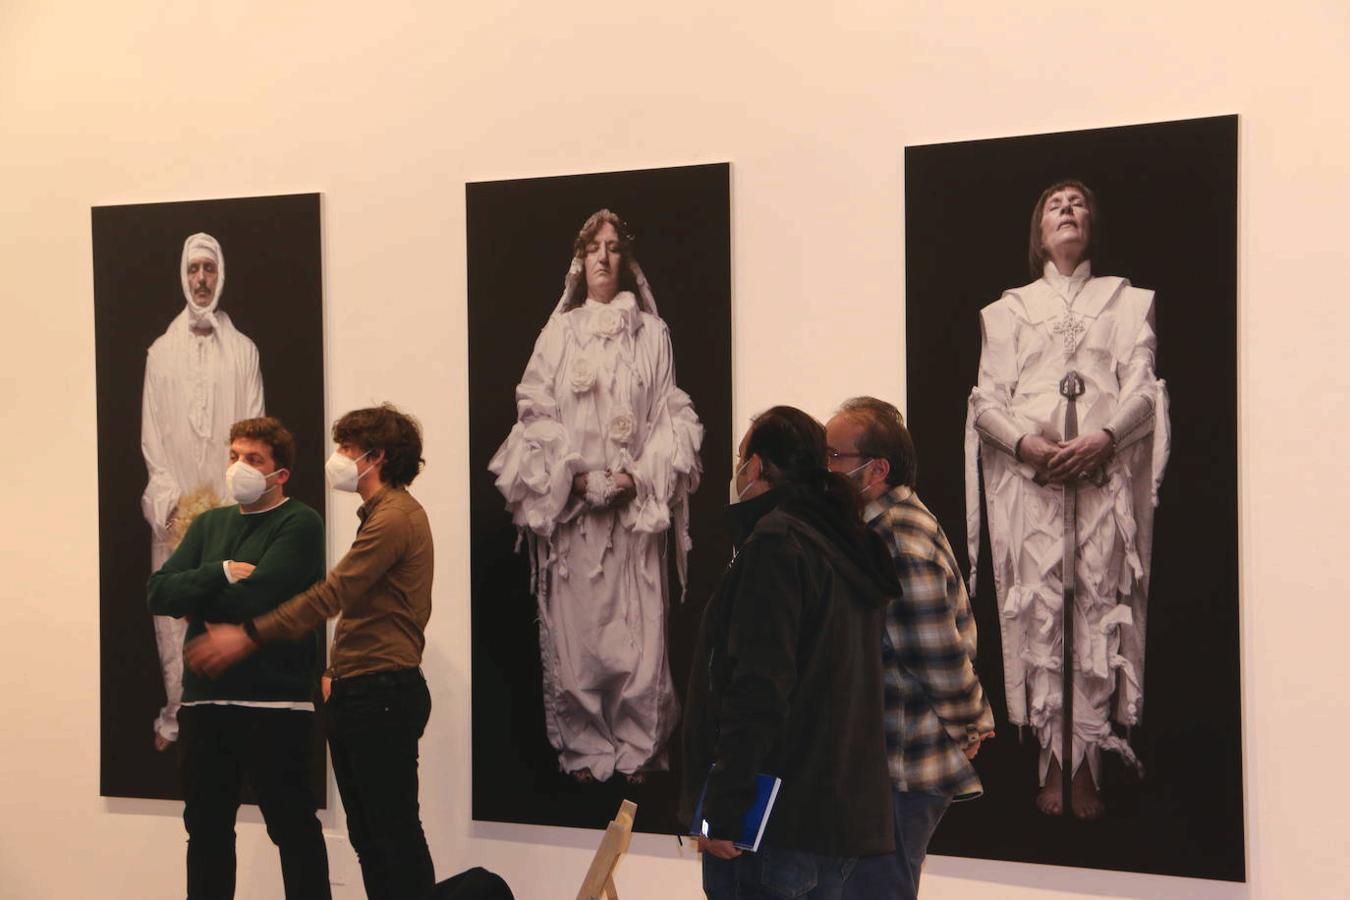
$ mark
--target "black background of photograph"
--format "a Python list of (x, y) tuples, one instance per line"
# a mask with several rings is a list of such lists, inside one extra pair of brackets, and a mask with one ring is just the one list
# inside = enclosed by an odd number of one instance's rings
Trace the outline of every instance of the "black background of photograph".
[[(185, 306), (179, 271), (183, 242), (191, 233), (206, 232), (218, 239), (224, 256), (225, 283), (219, 307), (258, 347), (266, 412), (281, 419), (295, 435), (298, 456), (286, 493), (325, 513), (324, 462), (330, 448), (324, 416), (324, 347), (319, 194), (281, 196), (96, 207), (92, 211), (99, 485), (101, 701), (101, 795), (116, 797), (180, 799), (177, 743), (164, 753), (153, 750), (152, 722), (165, 700), (151, 618), (145, 605), (151, 538), (139, 504), (148, 478), (140, 446), (142, 392), (147, 350)], [(316, 728), (316, 797), (325, 798), (325, 754)], [(322, 655), (325, 643), (320, 630), (314, 637)]]
[(637, 831), (675, 833), (681, 733), (678, 728), (669, 743), (670, 773), (650, 773), (646, 784), (633, 788), (619, 776), (604, 784), (578, 785), (562, 774), (545, 734), (536, 603), (529, 590), (527, 556), (513, 551), (517, 535), (487, 464), (516, 421), (514, 394), (538, 336), (560, 298), (576, 234), (589, 214), (607, 207), (626, 219), (636, 236), (636, 253), (672, 337), (677, 385), (688, 393), (704, 426), (702, 483), (691, 499), (689, 579), (686, 601), (679, 603), (673, 544), (669, 545), (671, 597), (667, 637), (676, 692), (683, 701), (693, 643), (702, 609), (731, 553), (723, 519), (731, 455), (730, 207), (729, 164), (477, 183), (466, 185), (469, 331), (473, 670), (473, 816), (475, 820), (604, 828), (625, 796), (638, 802)]
[(920, 459), (918, 489), (964, 560), (963, 433), (967, 397), (976, 380), (981, 340), (978, 312), (1008, 289), (1032, 281), (1026, 262), (1030, 213), (1041, 190), (1062, 177), (1081, 178), (1098, 196), (1102, 245), (1093, 263), (1094, 274), (1119, 275), (1156, 292), (1157, 372), (1169, 385), (1173, 438), (1156, 518), (1147, 636), (1143, 714), (1132, 740), (1147, 774), (1137, 782), (1114, 754), (1104, 753), (1106, 817), (1097, 824), (1044, 816), (1034, 809), (1037, 745), (1033, 730), (1007, 724), (999, 628), (985, 519), (975, 611), (980, 636), (978, 670), (996, 713), (997, 737), (983, 746), (975, 762), (987, 793), (977, 801), (953, 805), (929, 847), (932, 853), (1240, 881), (1245, 879), (1238, 614), (1236, 332), (1237, 117), (1227, 117), (906, 148), (906, 290), (908, 417)]

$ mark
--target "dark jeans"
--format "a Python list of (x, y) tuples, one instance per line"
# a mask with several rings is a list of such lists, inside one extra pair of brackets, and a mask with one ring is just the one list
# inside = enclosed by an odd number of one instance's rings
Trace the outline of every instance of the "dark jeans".
[(860, 858), (844, 892), (845, 900), (913, 900), (917, 897), (920, 877), (929, 842), (951, 801), (949, 796), (920, 792), (902, 792), (892, 787), (896, 844), (895, 853)]
[(843, 887), (855, 865), (855, 859), (823, 856), (802, 851), (772, 848), (761, 843), (759, 852), (746, 852), (731, 860), (722, 860), (707, 853), (703, 854), (703, 887), (708, 900), (772, 900), (776, 898), (801, 898), (805, 900), (837, 900), (842, 897)]
[(347, 816), (349, 838), (361, 864), (363, 880), (369, 900), (422, 900), (434, 887), (433, 865), (420, 820), (418, 797), (418, 743), (429, 717), (431, 704), (427, 687), (419, 669), (372, 673), (334, 681), (326, 708), (329, 745), (335, 777)]
[(313, 712), (225, 705), (184, 706), (180, 711), (181, 773), (185, 802), (184, 821), (188, 833), (187, 872), (188, 900), (210, 900), (234, 898), (236, 858), (234, 829), (243, 778), (247, 777), (257, 797), (269, 837), (278, 848), (287, 900), (329, 900), (330, 894), (326, 849), (311, 789)]

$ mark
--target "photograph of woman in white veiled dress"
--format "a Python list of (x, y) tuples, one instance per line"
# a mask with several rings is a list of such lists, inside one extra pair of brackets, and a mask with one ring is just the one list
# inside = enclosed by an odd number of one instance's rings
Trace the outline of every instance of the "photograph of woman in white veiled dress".
[(604, 828), (623, 797), (640, 803), (639, 831), (674, 833), (680, 776), (681, 696), (689, 676), (693, 640), (704, 605), (729, 555), (721, 492), (700, 486), (730, 478), (730, 167), (718, 164), (472, 183), (466, 186), (468, 269), (471, 559), (473, 651), (473, 816), (475, 820)]
[(539, 614), (546, 728), (562, 769), (580, 782), (609, 780), (616, 772), (630, 781), (641, 781), (646, 771), (668, 769), (666, 746), (679, 712), (667, 658), (665, 617), (670, 595), (665, 557), (673, 550), (683, 591), (690, 543), (687, 498), (699, 485), (703, 430), (688, 395), (676, 385), (670, 336), (634, 252), (633, 237), (621, 217), (604, 208), (589, 217), (578, 233), (563, 295), (540, 335), (516, 394), (519, 419), (489, 465), (527, 544)]

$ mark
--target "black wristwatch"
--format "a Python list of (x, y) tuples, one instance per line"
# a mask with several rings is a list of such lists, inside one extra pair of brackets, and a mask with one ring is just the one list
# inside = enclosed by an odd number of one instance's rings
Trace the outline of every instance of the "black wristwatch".
[(243, 621), (243, 629), (250, 640), (256, 645), (260, 646), (262, 642), (259, 635), (253, 620), (251, 619)]

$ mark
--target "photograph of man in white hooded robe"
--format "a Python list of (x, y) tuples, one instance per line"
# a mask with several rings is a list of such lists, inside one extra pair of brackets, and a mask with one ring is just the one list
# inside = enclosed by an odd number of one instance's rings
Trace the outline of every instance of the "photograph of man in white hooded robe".
[[(295, 464), (286, 493), (318, 511), (324, 508), (323, 462), (329, 451), (325, 412), (322, 265), (320, 197), (318, 193), (95, 206), (91, 210), (94, 340), (97, 406), (100, 674), (100, 794), (111, 797), (180, 799), (178, 711), (184, 622), (150, 615), (146, 599), (147, 578), (165, 562), (198, 513), (230, 502), (226, 481), (231, 423), (266, 414), (282, 419), (295, 437)], [(313, 786), (322, 797), (322, 763), (315, 765)], [(316, 633), (316, 649), (327, 643)]]
[[(229, 428), (235, 421), (264, 415), (264, 393), (257, 348), (252, 340), (236, 328), (227, 312), (220, 307), (226, 281), (225, 257), (219, 242), (207, 233), (195, 233), (183, 242), (180, 274), (186, 305), (147, 351), (142, 399), (141, 446), (149, 478), (140, 505), (152, 533), (150, 571), (157, 571), (173, 551), (197, 513), (227, 503), (224, 474), (229, 462)], [(182, 650), (187, 621), (167, 616), (153, 617), (166, 701), (153, 723), (156, 748), (163, 749), (178, 736), (177, 714), (182, 695)]]

